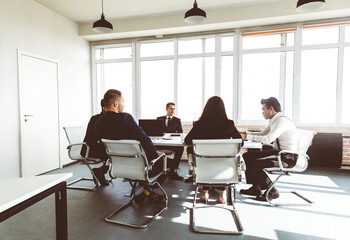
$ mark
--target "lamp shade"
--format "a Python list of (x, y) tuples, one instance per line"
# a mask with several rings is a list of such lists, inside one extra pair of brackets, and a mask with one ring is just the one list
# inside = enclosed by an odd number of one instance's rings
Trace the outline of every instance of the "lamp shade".
[(103, 12), (101, 15), (101, 19), (93, 23), (93, 31), (97, 32), (98, 33), (109, 33), (113, 31), (113, 25), (105, 19)]
[(185, 15), (184, 21), (187, 23), (192, 24), (197, 24), (205, 22), (206, 18), (206, 12), (203, 10), (199, 8), (198, 8), (196, 0), (195, 1), (193, 7), (193, 8), (186, 12)]
[(297, 5), (297, 11), (300, 12), (309, 12), (317, 10), (321, 8), (325, 5), (325, 0), (298, 0)]

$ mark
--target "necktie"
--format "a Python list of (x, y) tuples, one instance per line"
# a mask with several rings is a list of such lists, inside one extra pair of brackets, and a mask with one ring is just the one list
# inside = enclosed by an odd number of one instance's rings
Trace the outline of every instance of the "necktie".
[(169, 125), (169, 123), (171, 119), (169, 116), (167, 119), (167, 128)]

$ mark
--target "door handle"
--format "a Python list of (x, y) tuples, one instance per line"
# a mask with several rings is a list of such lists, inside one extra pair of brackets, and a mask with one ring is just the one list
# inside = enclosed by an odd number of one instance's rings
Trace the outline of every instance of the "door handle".
[(33, 117), (35, 115), (26, 115), (25, 113), (24, 117)]

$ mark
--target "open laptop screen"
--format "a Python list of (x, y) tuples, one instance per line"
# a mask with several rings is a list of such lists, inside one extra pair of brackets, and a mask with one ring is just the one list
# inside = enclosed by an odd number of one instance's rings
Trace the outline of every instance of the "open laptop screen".
[(139, 119), (139, 125), (145, 133), (149, 136), (163, 136), (165, 129), (164, 120), (160, 119)]

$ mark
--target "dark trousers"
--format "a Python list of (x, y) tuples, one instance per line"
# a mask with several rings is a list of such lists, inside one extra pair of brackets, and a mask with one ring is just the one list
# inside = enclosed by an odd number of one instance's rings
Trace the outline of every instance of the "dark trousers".
[(272, 183), (268, 176), (267, 175), (263, 170), (265, 168), (272, 167), (276, 167), (278, 166), (278, 162), (277, 157), (272, 159), (264, 159), (262, 158), (267, 157), (273, 155), (277, 155), (279, 151), (273, 150), (269, 151), (265, 151), (249, 152), (243, 154), (243, 158), (245, 162), (246, 166), (246, 172), (245, 170), (246, 180), (247, 184), (252, 184), (255, 186), (260, 186), (261, 190), (267, 189), (270, 184)]
[(180, 146), (160, 146), (156, 149), (160, 151), (163, 150), (168, 150), (173, 151), (175, 152), (174, 157), (174, 159), (168, 159), (168, 166), (170, 169), (170, 171), (176, 171), (174, 170), (178, 169), (179, 165), (184, 149), (184, 147)]

